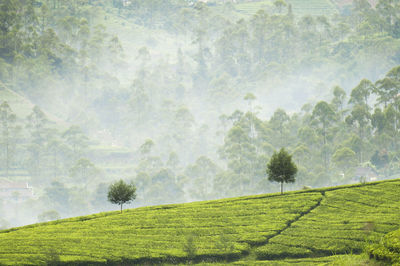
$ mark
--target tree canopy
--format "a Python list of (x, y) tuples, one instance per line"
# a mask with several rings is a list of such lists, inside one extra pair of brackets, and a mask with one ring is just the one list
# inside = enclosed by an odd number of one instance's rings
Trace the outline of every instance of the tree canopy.
[(129, 184), (125, 183), (122, 179), (118, 181), (117, 181), (110, 185), (108, 193), (108, 199), (111, 203), (120, 205), (121, 211), (122, 214), (122, 208), (123, 204), (132, 202), (136, 197), (136, 188), (134, 184)]
[(292, 162), (292, 156), (283, 148), (278, 152), (274, 152), (268, 164), (267, 163), (267, 168), (268, 180), (281, 183), (281, 193), (283, 193), (283, 183), (295, 183), (295, 176), (298, 170), (294, 162)]

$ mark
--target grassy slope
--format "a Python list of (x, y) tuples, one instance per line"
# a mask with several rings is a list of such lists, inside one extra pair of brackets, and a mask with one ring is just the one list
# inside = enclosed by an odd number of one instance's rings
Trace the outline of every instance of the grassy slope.
[[(202, 202), (149, 207), (126, 210), (121, 215), (116, 211), (5, 230), (0, 232), (0, 264), (13, 265), (20, 263), (25, 264), (40, 264), (47, 260), (60, 260), (64, 262), (133, 263), (156, 262), (164, 261), (173, 263), (204, 260), (213, 261), (234, 261), (238, 264), (269, 264), (271, 259), (290, 264), (290, 258), (305, 257), (308, 261), (327, 260), (322, 258), (312, 258), (360, 251), (366, 243), (376, 243), (383, 235), (400, 227), (400, 198), (398, 194), (400, 187), (400, 180), (395, 180), (360, 185), (292, 192), (283, 195), (275, 194), (253, 196)], [(298, 259), (292, 263), (299, 263)]]

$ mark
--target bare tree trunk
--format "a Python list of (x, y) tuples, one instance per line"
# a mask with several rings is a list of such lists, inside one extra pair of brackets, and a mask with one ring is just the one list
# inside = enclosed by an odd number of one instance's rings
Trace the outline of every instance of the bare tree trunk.
[(281, 194), (283, 194), (283, 182), (281, 182)]
[(121, 211), (122, 214), (122, 206), (123, 204), (120, 205)]

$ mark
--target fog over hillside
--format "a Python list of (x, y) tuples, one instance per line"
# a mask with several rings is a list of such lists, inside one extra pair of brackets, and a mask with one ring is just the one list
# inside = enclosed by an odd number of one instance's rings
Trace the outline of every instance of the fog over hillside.
[(111, 182), (120, 179), (133, 182), (137, 188), (137, 198), (130, 207), (212, 199), (279, 191), (279, 184), (267, 181), (266, 165), (274, 151), (284, 148), (290, 152), (299, 169), (295, 183), (285, 186), (290, 190), (358, 182), (365, 179), (384, 179), (399, 174), (398, 136), (400, 77), (400, 1), (324, 1), (254, 1), (112, 0), (37, 1), (5, 0), (0, 3), (0, 149), (0, 228), (115, 209), (107, 200), (107, 189)]

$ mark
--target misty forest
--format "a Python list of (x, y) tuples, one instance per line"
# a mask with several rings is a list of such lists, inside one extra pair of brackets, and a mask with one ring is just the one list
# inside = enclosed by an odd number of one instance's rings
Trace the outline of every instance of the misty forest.
[[(279, 192), (281, 184), (269, 181), (266, 171), (267, 164), (274, 152), (284, 147), (298, 167), (295, 183), (285, 184), (285, 191), (359, 183), (396, 178), (400, 173), (400, 5), (398, 0), (313, 1), (279, 0), (275, 1), (117, 0), (1, 0), (0, 5), (0, 228), (4, 229), (33, 223), (120, 209), (107, 201), (107, 191), (111, 183), (121, 179), (135, 184), (137, 197), (128, 207), (136, 207), (217, 199), (265, 193)], [(310, 8), (312, 2), (318, 3), (319, 8)]]

